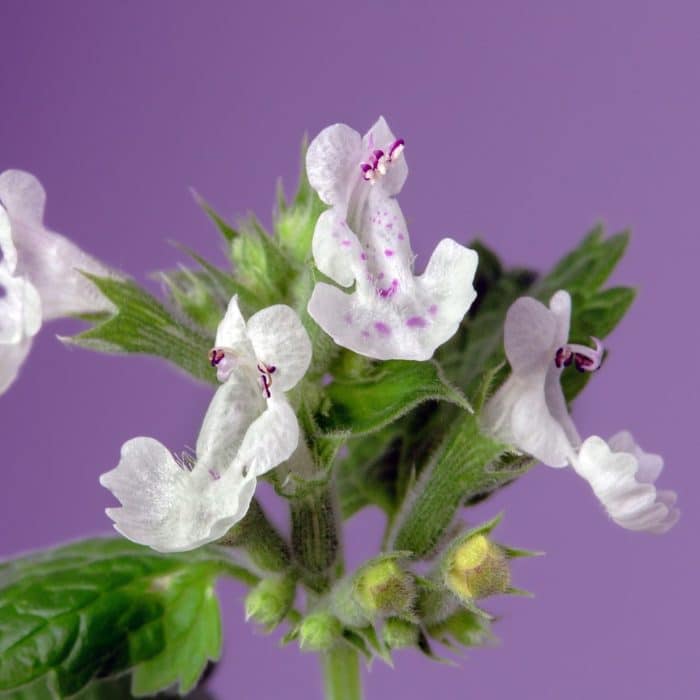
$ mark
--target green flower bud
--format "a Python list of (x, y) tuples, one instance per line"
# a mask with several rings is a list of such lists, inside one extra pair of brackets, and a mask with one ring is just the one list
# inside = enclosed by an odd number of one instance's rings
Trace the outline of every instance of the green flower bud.
[(359, 571), (354, 582), (354, 598), (365, 614), (372, 618), (378, 615), (387, 616), (412, 614), (416, 593), (413, 577), (403, 569), (396, 559), (384, 559), (368, 565)]
[(417, 646), (420, 638), (420, 629), (417, 625), (407, 620), (396, 617), (391, 617), (386, 620), (382, 631), (383, 639), (387, 647), (391, 649), (398, 649)]
[(246, 597), (245, 602), (246, 619), (252, 619), (257, 623), (271, 629), (277, 626), (285, 617), (293, 604), (296, 587), (295, 580), (289, 576), (266, 578), (251, 589)]
[(489, 540), (485, 534), (481, 533), (469, 537), (449, 551), (444, 569), (444, 583), (451, 591), (462, 600), (475, 600), (508, 591), (510, 586), (510, 572), (505, 551)]
[(339, 620), (328, 612), (323, 611), (319, 611), (308, 616), (302, 621), (299, 627), (299, 640), (300, 646), (303, 650), (314, 651), (324, 651), (330, 649), (336, 642), (342, 633), (342, 626)]

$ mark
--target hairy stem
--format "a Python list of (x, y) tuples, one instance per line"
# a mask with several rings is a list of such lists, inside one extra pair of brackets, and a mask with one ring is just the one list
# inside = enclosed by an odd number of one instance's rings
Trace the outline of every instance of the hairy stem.
[(322, 655), (322, 662), (325, 696), (326, 700), (362, 700), (362, 688), (358, 653), (348, 645), (340, 644)]

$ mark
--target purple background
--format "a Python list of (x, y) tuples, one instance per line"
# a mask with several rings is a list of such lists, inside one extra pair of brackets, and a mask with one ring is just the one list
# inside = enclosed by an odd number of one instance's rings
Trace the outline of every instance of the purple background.
[[(221, 261), (218, 239), (187, 193), (191, 184), (228, 215), (255, 209), (268, 222), (276, 176), (295, 183), (300, 136), (341, 120), (363, 131), (382, 112), (406, 142), (411, 175), (401, 197), (421, 266), (439, 237), (481, 235), (511, 263), (547, 267), (600, 218), (615, 230), (631, 225), (635, 239), (614, 281), (641, 286), (639, 299), (620, 330), (610, 339), (610, 359), (575, 408), (581, 433), (607, 436), (625, 427), (668, 460), (661, 484), (679, 490), (683, 520), (663, 538), (628, 533), (608, 523), (587, 488), (572, 472), (540, 468), (475, 513), (484, 519), (506, 508), (501, 535), (506, 542), (547, 551), (547, 558), (516, 563), (515, 582), (537, 593), (536, 599), (493, 600), (501, 648), (475, 651), (459, 669), (432, 664), (409, 652), (398, 655), (395, 671), (377, 663), (366, 675), (368, 697), (543, 698), (689, 698), (698, 692), (698, 466), (691, 445), (697, 445), (697, 292), (700, 95), (697, 3), (676, 2), (459, 2), (409, 8), (407, 3), (68, 2), (4, 1), (0, 10), (0, 168), (21, 167), (38, 175), (49, 192), (48, 223), (96, 255), (144, 281), (150, 272), (182, 259), (165, 239), (175, 239)], [(154, 436), (175, 448), (194, 439), (210, 392), (148, 357), (118, 359), (62, 348), (52, 335), (71, 327), (63, 323), (42, 331), (20, 380), (0, 401), (2, 452), (0, 555), (4, 555), (110, 529), (102, 509), (111, 501), (96, 476), (116, 464), (121, 443), (141, 433)], [(226, 659), (212, 685), (220, 698), (312, 698), (320, 695), (315, 658), (283, 649), (242, 623), (241, 588), (225, 586)], [(348, 543), (353, 561), (373, 551), (381, 519), (370, 513), (349, 523)]]

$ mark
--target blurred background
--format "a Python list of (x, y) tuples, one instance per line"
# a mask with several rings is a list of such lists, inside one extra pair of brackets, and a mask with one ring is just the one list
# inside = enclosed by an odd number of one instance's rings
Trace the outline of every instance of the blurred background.
[[(291, 191), (296, 183), (300, 140), (339, 120), (364, 132), (381, 113), (405, 141), (411, 174), (400, 198), (421, 269), (438, 239), (449, 235), (465, 242), (480, 234), (509, 263), (546, 269), (599, 220), (612, 231), (632, 227), (633, 243), (613, 282), (639, 286), (639, 298), (609, 344), (610, 358), (576, 405), (575, 417), (583, 436), (631, 429), (644, 447), (667, 458), (661, 486), (679, 491), (682, 520), (669, 535), (658, 537), (627, 532), (609, 523), (586, 486), (570, 471), (540, 467), (474, 512), (482, 520), (505, 509), (501, 540), (548, 553), (544, 558), (515, 562), (515, 584), (535, 592), (535, 599), (495, 599), (488, 607), (499, 616), (499, 647), (473, 652), (456, 668), (431, 663), (410, 652), (399, 654), (393, 670), (377, 662), (366, 674), (367, 698), (529, 698), (691, 698), (700, 690), (698, 647), (698, 472), (697, 285), (700, 148), (700, 7), (696, 2), (587, 1), (397, 3), (393, 2), (186, 2), (3, 0), (0, 6), (0, 169), (23, 168), (37, 175), (48, 190), (47, 224), (103, 260), (146, 283), (151, 272), (184, 260), (168, 240), (179, 241), (223, 264), (219, 238), (188, 193), (191, 185), (232, 218), (252, 210), (269, 223), (278, 175)], [(154, 436), (173, 448), (193, 443), (211, 392), (153, 359), (109, 357), (63, 348), (54, 336), (73, 327), (59, 322), (41, 331), (19, 381), (0, 399), (1, 479), (0, 496), (0, 557), (111, 529), (102, 509), (112, 502), (97, 476), (117, 464), (121, 443), (137, 435)], [(320, 682), (315, 657), (279, 647), (243, 622), (242, 589), (228, 584), (222, 590), (226, 629), (225, 658), (209, 687), (218, 698), (320, 698)], [(376, 551), (382, 519), (369, 511), (349, 522), (346, 540), (352, 562)]]

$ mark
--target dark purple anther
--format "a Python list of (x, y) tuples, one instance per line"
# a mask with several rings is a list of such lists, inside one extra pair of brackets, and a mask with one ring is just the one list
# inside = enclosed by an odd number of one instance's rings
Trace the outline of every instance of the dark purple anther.
[(223, 350), (214, 348), (210, 352), (209, 356), (210, 362), (212, 367), (216, 367), (224, 358), (225, 354)]
[(395, 161), (402, 153), (405, 147), (405, 143), (404, 139), (396, 139), (388, 148), (388, 158), (389, 162)]
[(591, 372), (595, 371), (600, 367), (603, 356), (603, 347), (601, 341), (594, 337), (592, 339), (596, 345), (595, 349), (583, 345), (575, 344), (568, 344), (558, 349), (555, 356), (555, 364), (557, 368), (567, 367), (573, 363), (577, 370), (581, 372)]

